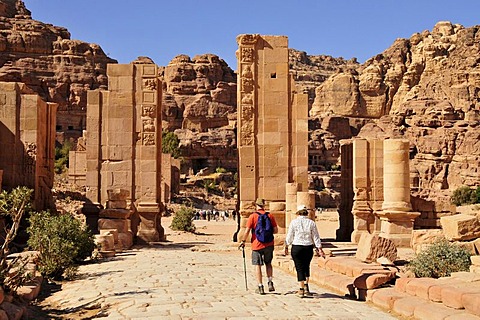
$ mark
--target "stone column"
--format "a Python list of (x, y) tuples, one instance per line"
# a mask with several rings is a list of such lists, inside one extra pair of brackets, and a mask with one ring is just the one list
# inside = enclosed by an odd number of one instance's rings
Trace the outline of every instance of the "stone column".
[(398, 247), (409, 247), (415, 218), (421, 214), (417, 212), (412, 212), (412, 207), (410, 201), (410, 181), (409, 158), (409, 144), (408, 140), (392, 139), (384, 140), (384, 199), (382, 207), (383, 211), (378, 213), (381, 220), (381, 229), (380, 236), (392, 240)]
[(289, 72), (288, 59), (288, 38), (284, 36), (261, 36), (257, 34), (244, 34), (237, 37), (239, 48), (237, 52), (238, 71), (237, 84), (237, 117), (238, 175), (239, 181), (238, 190), (239, 208), (241, 216), (239, 238), (243, 237), (248, 216), (255, 210), (253, 203), (256, 198), (264, 198), (281, 226), (286, 227), (285, 209), (286, 195), (285, 184), (295, 182), (306, 187), (308, 179), (308, 95), (296, 93), (293, 77)]
[(371, 232), (375, 234), (380, 233), (381, 228), (381, 224), (380, 219), (377, 214), (382, 208), (384, 192), (384, 178), (383, 174), (384, 170), (384, 157), (383, 140), (373, 139), (375, 140), (369, 140), (370, 160), (370, 173), (371, 194), (370, 205), (373, 211), (374, 221)]
[(353, 146), (351, 141), (346, 142), (342, 141), (340, 146), (341, 158), (341, 192), (340, 190), (341, 203), (339, 209), (339, 229), (336, 230), (336, 241), (350, 241), (353, 228), (353, 218), (352, 214), (353, 198), (353, 186), (352, 182), (353, 176)]
[(353, 142), (353, 179), (354, 201), (352, 211), (354, 219), (354, 230), (351, 236), (351, 242), (358, 243), (360, 238), (363, 233), (371, 233), (371, 225), (373, 225), (375, 220), (372, 209), (369, 202), (371, 193), (371, 189), (369, 177), (369, 150), (368, 141), (364, 139), (355, 139)]
[[(164, 232), (160, 218), (163, 207), (161, 201), (161, 120), (162, 85), (158, 77), (158, 67), (152, 63), (137, 62), (130, 64), (108, 64), (107, 73), (109, 82), (108, 91), (88, 91), (87, 126), (87, 198), (94, 204), (104, 204), (107, 200), (107, 189), (125, 189), (130, 193), (134, 211), (131, 220), (140, 218), (140, 228), (137, 240), (142, 243), (156, 242), (164, 239)], [(136, 231), (137, 225), (130, 225), (132, 232)]]
[(135, 125), (139, 138), (135, 150), (135, 156), (136, 182), (135, 189), (136, 209), (139, 216), (140, 222), (137, 235), (139, 243), (147, 243), (161, 241), (165, 240), (164, 228), (161, 225), (161, 214), (163, 207), (161, 200), (161, 168), (162, 164), (161, 139), (161, 134), (162, 130), (161, 123), (161, 111), (162, 91), (161, 83), (158, 78), (158, 67), (154, 64), (137, 64), (135, 70), (135, 106), (136, 112), (139, 116)]
[(294, 219), (297, 207), (297, 192), (299, 187), (297, 183), (287, 183), (286, 186), (286, 206), (285, 223), (287, 230), (290, 223), (293, 218)]
[[(305, 205), (309, 213), (308, 217), (314, 221), (315, 221), (315, 194), (307, 191), (300, 191), (302, 192), (297, 192), (297, 204), (298, 206), (303, 205)], [(295, 212), (297, 211), (296, 209)]]

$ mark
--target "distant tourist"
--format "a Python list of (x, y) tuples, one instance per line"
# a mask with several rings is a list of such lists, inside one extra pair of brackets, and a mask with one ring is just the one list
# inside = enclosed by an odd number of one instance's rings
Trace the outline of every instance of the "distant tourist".
[(317, 256), (326, 257), (322, 249), (321, 241), (318, 230), (314, 221), (308, 218), (308, 211), (306, 206), (299, 206), (296, 219), (292, 220), (289, 226), (285, 242), (285, 255), (288, 255), (289, 250), (288, 248), (291, 244), (291, 254), (295, 267), (299, 284), (298, 297), (311, 296), (309, 288), (310, 264), (313, 257), (313, 251), (315, 250)]
[(273, 270), (272, 263), (274, 247), (274, 234), (278, 232), (277, 224), (274, 216), (265, 211), (265, 200), (260, 198), (255, 201), (256, 208), (256, 212), (250, 215), (247, 221), (246, 228), (240, 247), (245, 247), (245, 242), (251, 230), (253, 231), (251, 236), (252, 258), (252, 263), (255, 267), (255, 272), (258, 283), (256, 293), (265, 294), (262, 278), (262, 271), (261, 267), (264, 263), (266, 267), (266, 272), (268, 279), (268, 288), (270, 292), (275, 291), (273, 280)]

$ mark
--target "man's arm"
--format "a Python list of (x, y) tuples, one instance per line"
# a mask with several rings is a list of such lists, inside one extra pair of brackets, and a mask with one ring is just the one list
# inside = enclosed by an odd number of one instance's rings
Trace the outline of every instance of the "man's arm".
[(245, 245), (246, 239), (250, 232), (251, 228), (248, 228), (248, 226), (245, 230), (243, 237), (241, 240), (241, 242), (239, 247), (241, 248), (245, 247)]

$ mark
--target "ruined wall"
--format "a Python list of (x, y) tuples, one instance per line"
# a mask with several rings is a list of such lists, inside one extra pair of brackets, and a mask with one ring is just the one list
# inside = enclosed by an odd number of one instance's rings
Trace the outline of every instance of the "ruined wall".
[(36, 210), (50, 209), (54, 208), (51, 191), (53, 187), (56, 108), (56, 104), (44, 102), (38, 95), (34, 94), (23, 84), (13, 82), (9, 83), (1, 82), (0, 90), (0, 167), (3, 171), (3, 178), (2, 185), (6, 190), (20, 186), (25, 186), (34, 189), (34, 206)]
[(162, 209), (161, 198), (161, 88), (161, 83), (158, 78), (157, 66), (152, 63), (124, 64), (122, 65), (109, 65), (107, 70), (109, 85), (109, 91), (88, 91), (87, 152), (87, 198), (94, 203), (105, 204), (108, 199), (108, 190), (121, 189), (127, 190), (135, 210), (139, 213), (140, 223), (137, 236), (144, 242), (158, 241), (164, 236), (160, 221), (160, 213)]

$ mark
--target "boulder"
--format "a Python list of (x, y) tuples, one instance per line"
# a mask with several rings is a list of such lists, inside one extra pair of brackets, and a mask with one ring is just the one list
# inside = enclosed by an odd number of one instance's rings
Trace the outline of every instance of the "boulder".
[(480, 222), (476, 216), (469, 215), (463, 214), (457, 214), (450, 216), (445, 216), (440, 218), (440, 222), (445, 236), (449, 241), (456, 240), (471, 240), (480, 237)]
[(356, 258), (362, 261), (367, 262), (375, 262), (378, 258), (385, 257), (389, 260), (393, 262), (397, 259), (397, 248), (392, 240), (388, 239), (375, 235), (365, 233), (361, 235), (357, 248)]

